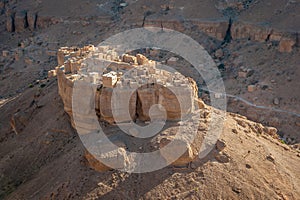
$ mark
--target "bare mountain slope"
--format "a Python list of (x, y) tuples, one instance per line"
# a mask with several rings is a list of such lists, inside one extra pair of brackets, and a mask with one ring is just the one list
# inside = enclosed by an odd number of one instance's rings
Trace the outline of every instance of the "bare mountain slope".
[[(21, 199), (82, 198), (91, 199), (100, 197), (106, 199), (128, 197), (128, 199), (139, 198), (150, 199), (180, 198), (231, 198), (235, 199), (246, 198), (263, 199), (267, 198), (282, 199), (298, 199), (300, 188), (299, 182), (300, 172), (298, 168), (300, 161), (299, 154), (270, 135), (253, 132), (253, 127), (257, 127), (256, 123), (247, 120), (243, 117), (228, 113), (223, 133), (220, 140), (222, 141), (209, 155), (205, 160), (195, 162), (188, 168), (176, 168), (170, 167), (157, 171), (145, 174), (128, 174), (116, 171), (98, 173), (88, 167), (83, 157), (84, 149), (74, 130), (70, 126), (67, 115), (63, 111), (62, 103), (57, 93), (56, 81), (52, 80), (41, 90), (36, 98), (36, 87), (29, 89), (19, 97), (1, 107), (1, 113), (15, 113), (14, 104), (19, 101), (18, 113), (23, 113), (22, 119), (27, 119), (25, 126), (17, 135), (10, 129), (8, 123), (4, 124), (1, 133), (1, 196), (10, 199)], [(1, 115), (1, 121), (10, 121), (10, 115)], [(36, 103), (31, 105), (34, 98)]]
[[(299, 85), (298, 81), (299, 69), (299, 1), (270, 1), (266, 0), (248, 1), (239, 0), (227, 1), (220, 0), (164, 1), (142, 1), (128, 0), (126, 6), (119, 6), (126, 1), (90, 0), (86, 1), (64, 0), (60, 1), (32, 0), (0, 0), (0, 193), (0, 199), (198, 199), (300, 199), (300, 189), (299, 118), (286, 112), (299, 113)], [(205, 160), (196, 160), (184, 168), (167, 167), (158, 171), (144, 174), (129, 174), (117, 171), (97, 172), (90, 168), (84, 157), (85, 149), (75, 131), (71, 126), (68, 115), (63, 111), (63, 104), (58, 94), (57, 81), (53, 79), (47, 79), (47, 71), (57, 66), (56, 51), (60, 46), (84, 45), (91, 43), (95, 45), (112, 35), (128, 29), (152, 24), (156, 26), (173, 28), (190, 36), (204, 46), (214, 59), (222, 73), (229, 101), (229, 111), (242, 114), (263, 125), (250, 121), (239, 115), (228, 113), (223, 133), (217, 145)], [(172, 66), (187, 76), (194, 75), (187, 64), (179, 59), (178, 66)], [(230, 16), (237, 32), (231, 42), (222, 40), (233, 30), (228, 32)], [(257, 109), (244, 103), (238, 99), (243, 99), (252, 104), (285, 112), (270, 112), (266, 109)], [(278, 128), (281, 139), (271, 131), (260, 131), (266, 125)], [(171, 56), (160, 54), (151, 58), (166, 61)], [(193, 77), (202, 89), (201, 77)], [(30, 21), (28, 27), (24, 27), (24, 18)], [(17, 31), (7, 31), (17, 24)], [(248, 89), (248, 85), (255, 86), (251, 93)], [(204, 89), (201, 97), (207, 98)], [(242, 74), (249, 69), (252, 74)], [(269, 33), (269, 29), (277, 30)], [(233, 2), (231, 5), (223, 2)]]

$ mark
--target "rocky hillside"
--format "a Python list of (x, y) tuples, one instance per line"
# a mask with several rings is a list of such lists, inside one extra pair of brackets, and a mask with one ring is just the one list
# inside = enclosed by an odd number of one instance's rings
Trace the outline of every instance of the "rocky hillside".
[[(227, 115), (223, 133), (218, 143), (205, 160), (191, 162), (188, 166), (179, 168), (169, 167), (154, 172), (143, 174), (129, 174), (117, 171), (97, 172), (90, 168), (83, 156), (85, 152), (84, 148), (76, 133), (71, 127), (68, 117), (63, 110), (62, 102), (57, 92), (57, 84), (55, 80), (51, 80), (40, 90), (38, 84), (25, 92), (14, 100), (1, 106), (1, 122), (7, 122), (1, 126), (1, 198), (12, 199), (52, 199), (75, 198), (94, 199), (98, 198), (107, 199), (127, 197), (131, 199), (200, 198), (226, 198), (239, 199), (243, 198), (264, 199), (268, 198), (287, 199), (299, 199), (300, 195), (299, 175), (300, 154), (279, 140), (272, 129), (266, 129), (262, 125), (252, 122), (241, 116), (234, 114)], [(11, 113), (15, 113), (14, 118), (18, 131), (18, 135), (11, 130), (9, 122), (11, 118)], [(206, 127), (204, 122), (199, 128), (204, 131)], [(16, 111), (16, 102), (19, 106)]]
[[(230, 1), (216, 0), (194, 0), (187, 2), (181, 0), (145, 1), (120, 1), (92, 0), (84, 1), (65, 0), (41, 1), (0, 0), (0, 175), (0, 199), (125, 199), (211, 199), (300, 199), (300, 158), (299, 115), (300, 111), (299, 80), (299, 2), (290, 0), (254, 0), (234, 0)], [(228, 110), (232, 113), (227, 113), (223, 133), (214, 148), (204, 160), (194, 160), (183, 166), (171, 166), (154, 172), (142, 174), (130, 174), (114, 170), (102, 172), (98, 172), (93, 169), (99, 167), (98, 162), (91, 166), (91, 160), (87, 153), (71, 123), (58, 92), (58, 83), (56, 78), (48, 78), (48, 70), (54, 70), (57, 65), (57, 50), (62, 46), (82, 46), (86, 44), (96, 45), (113, 34), (132, 28), (152, 25), (164, 28), (172, 28), (188, 35), (201, 44), (213, 58), (222, 74), (228, 98)], [(150, 59), (166, 62), (173, 57), (176, 61), (170, 65), (186, 76), (193, 77), (199, 88), (199, 95), (205, 102), (210, 103), (202, 77), (196, 77), (191, 66), (179, 56), (163, 52), (157, 52), (145, 55)], [(205, 132), (207, 125), (205, 119), (199, 128), (199, 132)], [(133, 150), (139, 150), (140, 144), (132, 146)]]

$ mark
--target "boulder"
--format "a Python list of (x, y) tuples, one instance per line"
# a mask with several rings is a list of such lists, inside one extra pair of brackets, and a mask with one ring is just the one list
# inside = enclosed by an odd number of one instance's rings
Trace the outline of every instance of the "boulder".
[(218, 140), (216, 144), (216, 148), (218, 151), (222, 151), (226, 146), (226, 145), (225, 141), (221, 140)]
[(242, 70), (238, 72), (238, 77), (242, 78), (246, 78), (252, 76), (254, 74), (254, 70), (253, 69), (245, 68), (242, 66), (241, 69)]
[(271, 155), (267, 155), (266, 158), (267, 160), (274, 163), (275, 162), (275, 158), (270, 154)]
[(280, 102), (279, 98), (274, 98), (273, 101), (274, 106), (275, 105), (279, 105), (280, 103)]
[(198, 103), (198, 108), (201, 109), (205, 108), (206, 106), (206, 105), (203, 100), (199, 98), (200, 99), (196, 99), (196, 103)]
[(122, 60), (123, 62), (127, 63), (136, 64), (137, 62), (137, 58), (135, 56), (127, 55), (129, 54), (124, 54)]
[(293, 47), (296, 43), (296, 41), (292, 39), (288, 38), (283, 38), (280, 40), (279, 47), (279, 51), (281, 52), (285, 52), (289, 53), (292, 52), (293, 48)]
[(143, 65), (148, 63), (150, 61), (146, 58), (148, 57), (145, 57), (145, 56), (141, 54), (137, 54), (136, 57), (138, 65)]
[(274, 138), (279, 139), (279, 137), (277, 133), (277, 129), (273, 127), (264, 127), (264, 129), (265, 133), (266, 133)]
[[(90, 166), (96, 170), (101, 172), (109, 170), (113, 168), (114, 169), (115, 169), (123, 170), (130, 166), (129, 165), (133, 164), (128, 157), (124, 148), (120, 147), (111, 151), (106, 152), (106, 153), (101, 151), (104, 151), (105, 147), (99, 147), (103, 149), (102, 150), (98, 152), (97, 150), (94, 150), (93, 154), (89, 153), (84, 154), (86, 158), (89, 162)], [(88, 147), (91, 149), (97, 149), (97, 147)], [(101, 153), (100, 155), (98, 154)]]
[(220, 154), (215, 155), (215, 159), (220, 163), (227, 163), (231, 160), (229, 160), (229, 156), (223, 153), (218, 153)]
[(241, 71), (239, 72), (238, 73), (238, 77), (241, 78), (247, 78), (247, 72)]
[(121, 6), (119, 7), (124, 7), (128, 6), (128, 3), (126, 2), (118, 4)]
[(178, 60), (178, 58), (174, 57), (172, 57), (167, 60), (167, 64), (172, 65), (176, 64)]
[(20, 111), (14, 114), (11, 119), (10, 121), (10, 125), (13, 131), (17, 134), (18, 134), (25, 128), (28, 123), (30, 119), (30, 115), (32, 111), (33, 110), (30, 110), (26, 112), (24, 111)]
[(222, 49), (218, 49), (217, 51), (216, 49), (215, 56), (217, 58), (222, 58), (224, 55), (224, 53)]
[(254, 85), (250, 85), (247, 87), (249, 93), (250, 92), (254, 92), (256, 90), (256, 86)]
[(48, 78), (51, 78), (56, 76), (56, 70), (52, 70), (48, 71)]
[(5, 50), (2, 51), (2, 56), (4, 57), (8, 57), (10, 53), (9, 51)]
[[(172, 142), (172, 146), (169, 145), (171, 144), (168, 144), (168, 148), (165, 148), (161, 147), (160, 150), (162, 157), (164, 157), (167, 162), (168, 163), (172, 163), (172, 165), (179, 166), (184, 166), (194, 160), (197, 154), (197, 152), (193, 152), (193, 150), (190, 144), (189, 145), (186, 141), (178, 139), (174, 139), (176, 140), (168, 140), (168, 143), (171, 142)], [(178, 156), (179, 152), (184, 152), (183, 156), (182, 154), (177, 160), (176, 157)]]
[(32, 65), (34, 61), (33, 58), (28, 57), (27, 56), (24, 60), (27, 65)]

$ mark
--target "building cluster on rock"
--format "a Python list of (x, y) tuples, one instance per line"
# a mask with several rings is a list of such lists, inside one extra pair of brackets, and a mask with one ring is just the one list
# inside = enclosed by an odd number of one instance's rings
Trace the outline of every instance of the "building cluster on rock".
[[(191, 79), (187, 78), (176, 72), (164, 70), (159, 64), (153, 61), (149, 60), (144, 56), (140, 54), (134, 56), (126, 54), (120, 55), (115, 50), (108, 47), (95, 47), (91, 45), (82, 48), (74, 47), (61, 47), (57, 53), (58, 65), (55, 70), (50, 71), (49, 76), (57, 75), (59, 92), (64, 104), (64, 110), (70, 115), (72, 126), (77, 129), (78, 133), (83, 136), (94, 132), (99, 127), (95, 127), (95, 111), (96, 113), (96, 122), (101, 121), (108, 122), (109, 124), (120, 123), (127, 128), (130, 135), (134, 136), (139, 134), (139, 130), (132, 127), (130, 121), (144, 122), (146, 124), (153, 120), (160, 120), (162, 109), (158, 106), (157, 110), (151, 113), (152, 105), (160, 105), (164, 108), (167, 122), (171, 124), (176, 122), (186, 116), (191, 116), (196, 121), (190, 120), (186, 120), (187, 126), (183, 128), (184, 136), (175, 138), (174, 133), (177, 126), (170, 127), (170, 129), (162, 130), (161, 134), (156, 135), (155, 139), (151, 139), (149, 148), (161, 147), (158, 153), (162, 158), (162, 162), (170, 162), (172, 165), (183, 166), (187, 165), (197, 157), (203, 137), (208, 129), (207, 123), (211, 120), (211, 116), (214, 109), (205, 105), (202, 100), (198, 100), (198, 93), (196, 83)], [(128, 141), (124, 141), (118, 137), (118, 131), (111, 133), (116, 143), (120, 144), (119, 148), (105, 159), (110, 163), (118, 162), (118, 169), (122, 169), (135, 164), (127, 154), (125, 150), (132, 147)], [(177, 147), (182, 146), (187, 150), (183, 155), (178, 158), (174, 158), (172, 152), (164, 151), (164, 145), (173, 139), (179, 142)], [(99, 171), (106, 171), (112, 167), (96, 159), (94, 154), (87, 151), (85, 156), (91, 167)], [(261, 125), (256, 123), (251, 123), (251, 129), (260, 133), (264, 132), (275, 137), (277, 130), (273, 128), (265, 128)], [(198, 131), (193, 143), (189, 144), (184, 138), (191, 134), (191, 127), (195, 127)], [(228, 158), (218, 154), (217, 161), (222, 162), (229, 162)], [(120, 101), (112, 102), (114, 91), (120, 91), (116, 96)], [(76, 84), (76, 80), (80, 80), (79, 82), (82, 87), (80, 91), (74, 89)], [(246, 127), (244, 118), (237, 121), (242, 127)], [(73, 101), (73, 97), (84, 99), (84, 102)], [(116, 125), (107, 125), (108, 130), (115, 129)], [(114, 116), (113, 108), (117, 109), (117, 116)], [(216, 148), (223, 149), (222, 145), (218, 143)], [(169, 62), (176, 62), (176, 59), (172, 58)], [(200, 120), (200, 126), (194, 123)], [(79, 109), (73, 106), (83, 106)], [(247, 89), (254, 90), (254, 86)], [(249, 69), (243, 71), (249, 73)], [(90, 106), (94, 106), (89, 112)], [(100, 145), (95, 143), (90, 145)], [(104, 142), (100, 144), (106, 146)], [(178, 102), (184, 102), (182, 105)], [(194, 113), (200, 113), (199, 116)], [(173, 147), (172, 150), (177, 151)]]
[[(82, 48), (74, 47), (63, 47), (59, 49), (57, 55), (58, 61), (58, 65), (55, 70), (48, 71), (49, 76), (57, 76), (59, 93), (64, 103), (64, 110), (70, 115), (72, 126), (77, 129), (79, 135), (85, 135), (91, 133), (97, 129), (95, 126), (95, 111), (98, 120), (111, 124), (120, 123), (124, 126), (129, 125), (128, 132), (133, 135), (139, 134), (139, 130), (132, 127), (130, 122), (148, 123), (155, 121), (159, 123), (165, 120), (169, 123), (176, 123), (178, 120), (187, 119), (191, 116), (198, 119), (196, 116), (199, 107), (203, 108), (203, 102), (198, 100), (198, 92), (196, 84), (192, 79), (185, 77), (179, 73), (162, 69), (159, 63), (147, 59), (144, 55), (140, 54), (134, 56), (126, 54), (120, 55), (115, 50), (108, 47), (96, 47), (89, 45)], [(184, 165), (190, 162), (196, 157), (200, 139), (197, 140), (197, 144), (190, 146), (183, 137), (177, 139), (182, 145), (186, 145), (188, 152), (181, 156), (174, 164)], [(87, 152), (86, 157), (92, 167), (99, 171), (104, 171), (110, 169), (102, 163), (94, 158), (91, 154)], [(126, 163), (127, 155), (120, 156), (116, 153), (117, 157), (108, 157), (109, 160), (118, 161)], [(163, 151), (159, 154), (167, 161), (172, 158), (168, 153)], [(117, 101), (112, 101), (115, 91), (117, 96)], [(76, 88), (76, 81), (79, 81), (81, 88)], [(114, 113), (113, 109), (116, 109), (117, 115)], [(80, 102), (80, 99), (84, 99), (84, 102)], [(117, 141), (124, 144), (124, 141)], [(196, 127), (192, 122), (188, 122)], [(73, 97), (78, 101), (74, 101)], [(167, 136), (159, 136), (163, 138)], [(126, 152), (123, 148), (122, 152)], [(94, 101), (94, 103), (88, 103)]]
[[(118, 101), (115, 106), (118, 110), (118, 122), (125, 122), (133, 120), (139, 120), (146, 121), (153, 120), (154, 116), (150, 116), (149, 112), (152, 106), (156, 104), (160, 104), (165, 108), (168, 120), (179, 120), (180, 118), (192, 113), (194, 109), (194, 101), (197, 97), (197, 87), (195, 82), (191, 79), (185, 77), (177, 72), (172, 72), (161, 68), (160, 64), (147, 59), (144, 55), (140, 54), (134, 56), (126, 54), (120, 55), (113, 49), (106, 46), (96, 47), (90, 45), (82, 48), (74, 47), (63, 47), (59, 49), (57, 54), (58, 62), (58, 67), (54, 70), (49, 71), (48, 76), (55, 76), (57, 73), (59, 84), (59, 92), (63, 99), (66, 110), (72, 118), (72, 89), (75, 80), (80, 80), (93, 85), (97, 90), (95, 96), (96, 96), (95, 109), (100, 119), (110, 123), (116, 122), (111, 104), (114, 88), (121, 92), (124, 97), (129, 97), (129, 105), (121, 100)], [(126, 115), (129, 109), (130, 116)], [(157, 117), (160, 117), (158, 113)]]

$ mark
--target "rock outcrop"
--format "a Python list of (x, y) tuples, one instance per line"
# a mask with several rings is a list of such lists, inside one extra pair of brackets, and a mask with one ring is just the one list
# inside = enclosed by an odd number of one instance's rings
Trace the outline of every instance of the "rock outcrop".
[[(106, 121), (110, 123), (114, 123), (115, 122), (114, 115), (112, 111), (111, 103), (112, 101), (113, 89), (109, 88), (103, 88), (96, 92), (96, 111), (98, 116), (100, 116), (100, 119)], [(124, 97), (124, 95), (130, 97), (129, 103), (128, 107), (125, 103), (124, 108), (123, 106), (119, 106), (117, 111), (119, 115), (118, 117), (120, 121), (128, 121), (135, 120), (136, 118), (136, 114), (137, 104), (136, 106), (137, 98), (137, 93), (135, 92), (134, 91), (131, 95), (131, 91), (126, 92), (125, 90), (121, 95)], [(127, 110), (129, 110), (130, 118), (126, 115)]]
[[(82, 48), (74, 47), (70, 48), (64, 47), (59, 50), (57, 56), (59, 65), (56, 69), (56, 73), (49, 73), (52, 75), (57, 74), (59, 93), (63, 101), (65, 110), (70, 117), (72, 124), (84, 137), (97, 129), (95, 123), (109, 122), (105, 126), (110, 132), (109, 137), (114, 138), (114, 143), (120, 144), (116, 152), (110, 152), (103, 163), (90, 152), (86, 152), (86, 157), (91, 167), (99, 171), (106, 171), (113, 168), (109, 166), (118, 166), (118, 169), (124, 169), (133, 165), (133, 159), (125, 151), (136, 146), (135, 141), (131, 144), (132, 136), (138, 136), (140, 131), (129, 126), (128, 131), (131, 139), (125, 139), (119, 136), (119, 131), (114, 131), (116, 122), (128, 126), (127, 122), (134, 121), (148, 123), (153, 120), (160, 120), (166, 113), (167, 126), (155, 137), (148, 139), (148, 145), (139, 148), (149, 151), (158, 151), (163, 163), (171, 163), (176, 166), (186, 166), (197, 158), (203, 140), (209, 129), (212, 113), (219, 115), (221, 112), (206, 105), (198, 97), (198, 89), (194, 80), (190, 78), (186, 79), (179, 73), (172, 74), (166, 71), (157, 69), (155, 63), (140, 54), (134, 56), (126, 54), (120, 57), (108, 48), (89, 45)], [(277, 128), (265, 127), (260, 124), (249, 121), (244, 117), (231, 113), (239, 127), (247, 132), (253, 132), (268, 135), (278, 140)], [(184, 116), (193, 115), (196, 104), (200, 117), (196, 135), (192, 143), (185, 138), (193, 132), (190, 128), (196, 126), (192, 122), (182, 129), (185, 136), (176, 138), (177, 120)], [(230, 157), (221, 151), (227, 146), (219, 142), (213, 155), (218, 162), (225, 163), (230, 162)], [(83, 87), (74, 94), (74, 84), (77, 79)], [(86, 98), (84, 102), (72, 102), (73, 95)], [(173, 156), (183, 148), (185, 153), (178, 157)], [(113, 103), (114, 91), (120, 91), (115, 97), (120, 100)], [(170, 148), (162, 148), (172, 142), (174, 146)], [(95, 121), (91, 112), (95, 113), (99, 118)], [(93, 65), (102, 65), (106, 67), (98, 68)], [(74, 104), (77, 108), (74, 114)], [(72, 118), (76, 116), (77, 122)], [(94, 94), (89, 96), (89, 92)], [(118, 113), (116, 117), (114, 111)], [(184, 102), (183, 106), (180, 101)]]
[(15, 31), (19, 33), (24, 31), (28, 26), (27, 16), (27, 12), (25, 11), (21, 11), (23, 12), (17, 12), (15, 15), (15, 20), (14, 18), (15, 26)]
[(144, 26), (154, 26), (161, 27), (161, 26), (179, 31), (185, 30), (185, 24), (189, 24), (197, 28), (202, 31), (209, 36), (217, 39), (223, 41), (229, 33), (232, 40), (245, 39), (261, 42), (272, 41), (276, 42), (280, 42), (278, 50), (281, 52), (291, 52), (293, 48), (297, 42), (297, 32), (290, 32), (278, 30), (271, 27), (237, 21), (230, 22), (222, 20), (216, 21), (203, 21), (195, 19), (196, 20), (188, 20), (188, 19), (183, 22), (166, 19), (167, 20), (158, 20), (155, 18), (148, 17), (146, 21)]
[(27, 16), (28, 28), (32, 31), (34, 31), (36, 28), (37, 17), (37, 13), (30, 11), (27, 12)]
[(14, 16), (12, 15), (11, 15), (7, 17), (6, 24), (6, 28), (8, 32), (14, 32), (15, 30)]
[(296, 43), (296, 39), (292, 40), (294, 39), (288, 38), (283, 38), (280, 40), (279, 47), (279, 51), (282, 52), (288, 52), (288, 53), (292, 52), (293, 47)]
[(37, 28), (45, 28), (53, 24), (56, 24), (60, 22), (60, 19), (56, 19), (55, 17), (43, 16), (38, 16), (37, 12), (31, 11), (23, 11), (13, 12), (12, 10), (11, 14), (7, 15), (6, 20), (6, 30), (9, 32), (15, 32), (20, 33), (25, 31), (26, 30), (34, 31)]
[[(173, 74), (170, 72), (156, 68), (155, 62), (149, 60), (144, 56), (140, 54), (133, 56), (125, 54), (121, 58), (116, 56), (111, 50), (99, 47), (99, 49), (92, 46), (88, 46), (81, 48), (62, 48), (58, 51), (57, 56), (59, 65), (56, 69), (55, 73), (51, 71), (49, 73), (51, 77), (57, 74), (59, 93), (64, 103), (64, 109), (71, 119), (72, 126), (80, 130), (81, 133), (87, 134), (96, 128), (92, 123), (93, 121), (91, 112), (97, 112), (98, 120), (107, 122), (111, 124), (116, 122), (123, 123), (139, 120), (144, 122), (163, 119), (175, 121), (185, 117), (193, 113), (199, 103), (197, 99), (198, 89), (194, 80), (187, 78), (176, 72)], [(179, 165), (184, 165), (192, 161), (196, 156), (200, 146), (200, 139), (196, 140), (196, 144), (190, 144), (183, 138), (177, 138), (178, 144), (185, 148), (188, 147), (188, 151), (172, 164)], [(83, 107), (74, 113), (72, 98), (77, 95), (83, 96), (88, 98), (89, 91), (94, 93), (94, 97), (95, 107), (91, 110), (84, 108), (90, 108), (90, 103), (85, 106), (86, 102), (90, 102), (94, 99), (88, 99), (81, 103), (75, 103), (76, 107)], [(110, 169), (103, 164), (97, 163), (92, 155), (87, 152), (86, 157), (89, 161), (92, 167), (98, 170), (105, 170)], [(92, 65), (100, 61), (97, 59), (92, 60), (89, 58), (97, 56), (104, 60), (109, 59), (110, 63), (106, 65), (108, 68), (98, 69)], [(165, 150), (161, 152), (162, 157), (165, 158), (165, 162), (173, 162), (174, 158), (169, 155), (173, 153)], [(81, 79), (82, 85), (82, 92), (78, 91), (74, 95), (74, 81)], [(158, 142), (153, 142), (151, 146), (161, 146), (166, 139), (163, 133), (162, 133)], [(117, 101), (112, 104), (112, 99), (114, 94), (114, 90), (117, 90)], [(129, 130), (134, 136), (134, 130)], [(172, 135), (167, 137), (172, 141)], [(123, 155), (125, 160), (130, 159)], [(203, 103), (200, 108), (204, 109)], [(116, 117), (113, 108), (117, 113)], [(100, 79), (101, 74), (105, 74)], [(73, 120), (75, 115), (77, 120)], [(111, 70), (119, 71), (117, 73)], [(110, 52), (108, 55), (105, 51)]]
[(72, 110), (72, 98), (73, 88), (74, 84), (72, 80), (68, 79), (63, 72), (63, 71), (57, 69), (56, 71), (58, 82), (59, 94), (61, 97), (64, 105), (64, 109), (66, 113), (70, 116), (72, 125), (74, 126)]
[[(7, 14), (6, 23), (6, 30), (9, 32), (15, 32), (20, 33), (28, 29), (32, 31), (36, 29), (37, 24), (37, 20), (38, 18), (36, 13), (31, 11), (22, 11), (14, 12), (12, 11)], [(42, 20), (41, 18), (40, 22)]]

